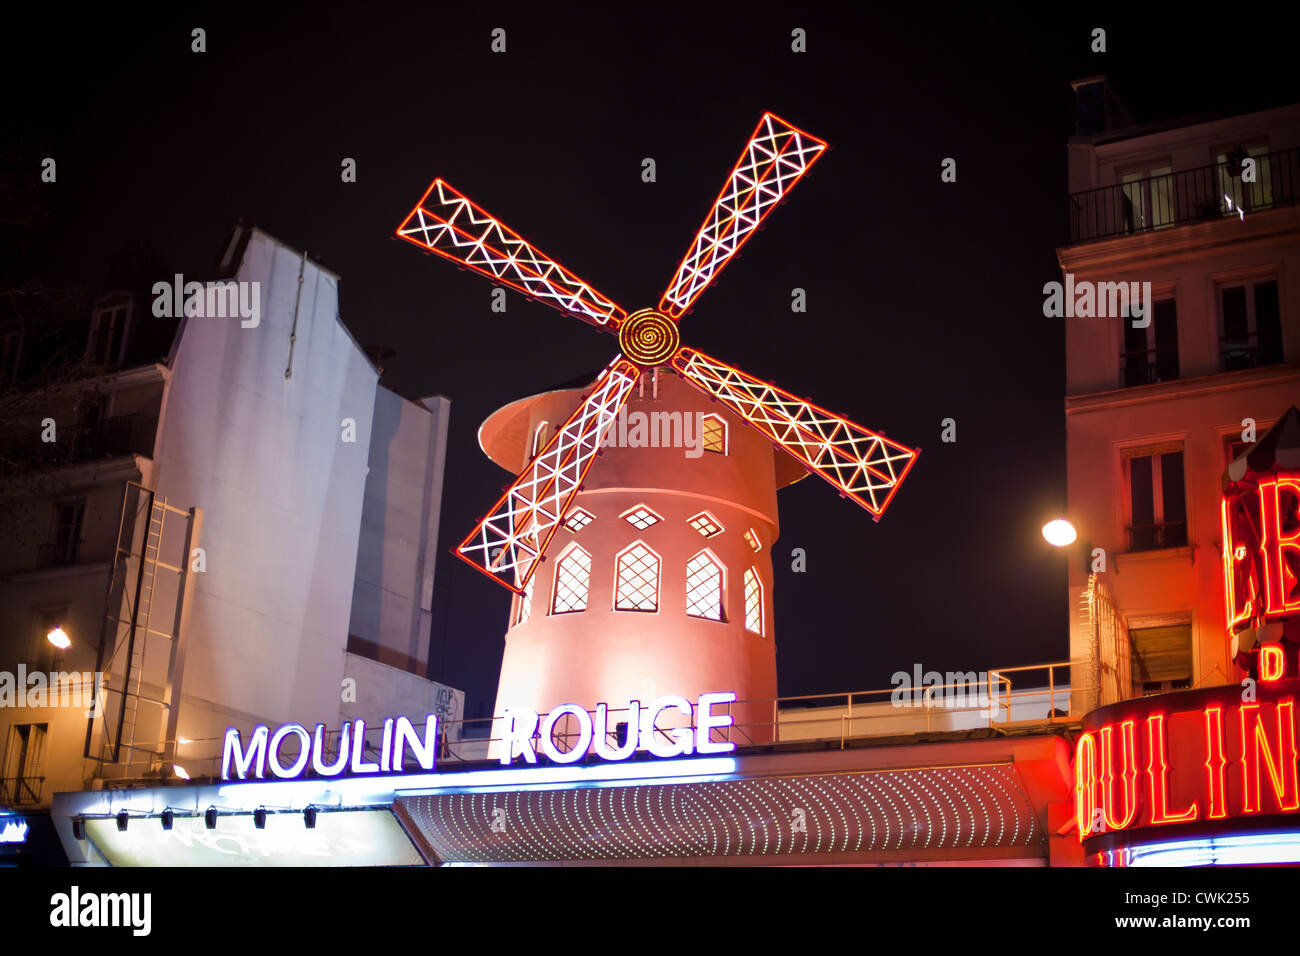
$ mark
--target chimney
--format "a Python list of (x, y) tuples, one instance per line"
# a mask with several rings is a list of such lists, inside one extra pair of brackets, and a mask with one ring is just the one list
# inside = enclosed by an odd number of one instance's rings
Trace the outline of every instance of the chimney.
[(1071, 82), (1075, 96), (1075, 123), (1074, 136), (1089, 136), (1134, 125), (1134, 119), (1117, 97), (1104, 74)]

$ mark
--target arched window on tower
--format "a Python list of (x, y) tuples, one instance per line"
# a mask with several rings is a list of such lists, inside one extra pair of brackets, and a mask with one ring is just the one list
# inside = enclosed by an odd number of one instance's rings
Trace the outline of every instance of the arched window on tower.
[(587, 609), (592, 561), (590, 554), (577, 544), (572, 544), (562, 555), (556, 564), (554, 594), (552, 604), (552, 613), (559, 614), (583, 611)]
[(642, 611), (656, 612), (658, 608), (660, 571), (661, 563), (659, 556), (641, 541), (637, 541), (618, 554), (616, 562), (615, 610)]
[(727, 455), (727, 425), (724, 419), (715, 414), (707, 414), (700, 420), (701, 442), (704, 451)]
[(722, 621), (724, 574), (722, 564), (706, 549), (693, 556), (686, 564), (686, 611), (689, 616), (715, 621)]
[(755, 568), (749, 568), (744, 575), (745, 615), (745, 625), (747, 630), (760, 636), (764, 636), (764, 616), (763, 585)]

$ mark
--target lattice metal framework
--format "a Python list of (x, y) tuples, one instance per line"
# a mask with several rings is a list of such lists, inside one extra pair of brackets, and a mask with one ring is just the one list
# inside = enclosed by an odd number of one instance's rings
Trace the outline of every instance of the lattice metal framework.
[(658, 599), (661, 561), (658, 555), (639, 540), (619, 554), (616, 561), (616, 581), (615, 610), (656, 611), (658, 607)]
[(659, 311), (675, 320), (688, 310), (720, 270), (753, 235), (763, 221), (827, 148), (827, 143), (768, 113), (763, 116), (659, 303)]
[(518, 593), (532, 574), (596, 456), (600, 442), (639, 377), (639, 369), (620, 357), (611, 364), (593, 391), (500, 499), (489, 513), (457, 549), (458, 554)]
[(746, 629), (762, 637), (764, 630), (763, 586), (756, 569), (750, 567), (744, 574), (745, 612)]
[(686, 610), (688, 615), (709, 620), (720, 621), (722, 616), (723, 570), (721, 564), (705, 549), (692, 557), (686, 564)]
[(877, 517), (883, 513), (898, 486), (917, 457), (917, 451), (864, 428), (696, 350), (682, 348), (672, 360), (673, 368), (695, 385), (733, 410), (846, 495)]
[(626, 317), (626, 312), (442, 180), (437, 179), (397, 230), (398, 236), (420, 247), (471, 269), (553, 307), (599, 326), (618, 327)]
[(570, 546), (557, 563), (552, 612), (557, 614), (584, 611), (588, 605), (589, 592), (592, 563), (591, 555), (577, 544)]
[[(676, 323), (827, 148), (827, 143), (765, 112), (659, 302), (659, 307), (630, 313), (539, 250), (441, 179), (436, 179), (396, 231), (400, 238), (619, 336), (621, 350), (589, 396), (457, 550), (459, 556), (518, 593), (529, 580), (561, 520), (565, 518), (588, 467), (642, 370), (669, 365), (700, 391), (724, 403), (772, 441), (879, 518), (919, 453), (691, 349), (682, 348)], [(706, 450), (727, 454), (727, 423), (719, 416), (705, 416), (702, 442)]]

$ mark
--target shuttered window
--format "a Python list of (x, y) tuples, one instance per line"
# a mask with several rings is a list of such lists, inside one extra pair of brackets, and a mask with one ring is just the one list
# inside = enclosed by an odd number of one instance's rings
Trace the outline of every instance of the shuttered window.
[(1136, 690), (1144, 692), (1160, 692), (1190, 687), (1192, 676), (1192, 641), (1191, 624), (1189, 622), (1166, 626), (1130, 629), (1131, 655), (1131, 673)]

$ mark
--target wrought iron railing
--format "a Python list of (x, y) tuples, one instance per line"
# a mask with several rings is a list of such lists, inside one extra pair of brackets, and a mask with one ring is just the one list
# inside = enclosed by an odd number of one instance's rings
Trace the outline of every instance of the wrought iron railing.
[(43, 441), (41, 431), (0, 439), (0, 467), (13, 472), (42, 467), (50, 467), (129, 454), (152, 455), (156, 420), (139, 412), (105, 419), (93, 425), (57, 425), (54, 441)]
[(45, 780), (43, 777), (26, 777), (0, 778), (0, 806), (28, 806), (41, 804)]
[(1255, 182), (1242, 182), (1240, 163), (1225, 162), (1083, 191), (1070, 195), (1070, 243), (1080, 243), (1161, 229), (1191, 223), (1245, 215), (1256, 211), (1295, 203), (1300, 196), (1300, 149), (1288, 149), (1251, 157), (1255, 162)]
[(1283, 351), (1280, 336), (1269, 334), (1261, 337), (1258, 333), (1250, 333), (1243, 339), (1238, 337), (1220, 339), (1220, 348), (1225, 371), (1235, 371), (1255, 368), (1268, 365), (1280, 364), (1283, 360)]
[(1154, 524), (1134, 525), (1128, 527), (1129, 551), (1146, 551), (1187, 546), (1187, 527), (1185, 521)]
[(1175, 380), (1179, 377), (1178, 352), (1176, 346), (1154, 349), (1130, 351), (1121, 353), (1121, 367), (1124, 386), (1129, 387)]

